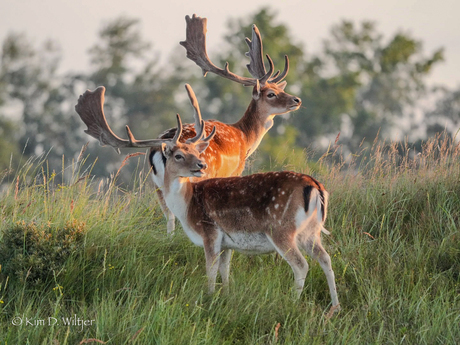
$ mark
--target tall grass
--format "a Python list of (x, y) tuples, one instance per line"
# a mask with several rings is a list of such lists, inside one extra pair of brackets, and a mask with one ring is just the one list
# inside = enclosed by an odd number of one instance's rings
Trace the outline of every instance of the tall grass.
[[(45, 225), (56, 231), (75, 221), (82, 226), (85, 234), (83, 244), (68, 257), (50, 279), (37, 284), (29, 280), (26, 272), (21, 279), (14, 273), (0, 275), (0, 344), (80, 344), (93, 343), (122, 344), (365, 344), (455, 344), (460, 338), (460, 177), (459, 146), (442, 136), (428, 140), (421, 152), (413, 153), (407, 146), (394, 143), (376, 143), (370, 151), (361, 153), (359, 163), (355, 156), (341, 158), (339, 149), (329, 150), (318, 162), (322, 175), (315, 174), (331, 193), (327, 227), (333, 234), (324, 238), (325, 247), (331, 256), (342, 310), (338, 316), (327, 318), (330, 298), (325, 277), (319, 265), (308, 257), (310, 268), (301, 300), (292, 299), (293, 276), (290, 267), (276, 255), (249, 257), (235, 253), (232, 257), (230, 291), (206, 295), (204, 250), (193, 245), (180, 230), (171, 238), (166, 236), (166, 225), (146, 173), (141, 169), (143, 158), (138, 158), (140, 168), (133, 176), (133, 186), (128, 189), (119, 189), (115, 178), (101, 182), (91, 179), (90, 171), (80, 172), (81, 161), (66, 169), (74, 173), (69, 179), (48, 171), (45, 160), (27, 163), (14, 177), (0, 200), (0, 234), (19, 224)], [(74, 316), (87, 322), (87, 326), (65, 325), (65, 320)], [(296, 169), (310, 174), (310, 164)]]

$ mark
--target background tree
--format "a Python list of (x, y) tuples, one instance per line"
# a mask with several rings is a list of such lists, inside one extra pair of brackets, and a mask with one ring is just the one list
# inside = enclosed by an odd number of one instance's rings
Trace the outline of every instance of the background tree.
[(309, 141), (306, 136), (328, 134), (330, 138), (334, 138), (338, 131), (345, 129), (347, 135), (341, 137), (341, 141), (353, 152), (364, 138), (372, 143), (379, 131), (386, 137), (391, 137), (391, 130), (400, 130), (400, 136), (392, 139), (400, 139), (405, 132), (402, 123), (409, 122), (409, 115), (417, 101), (427, 94), (426, 80), (429, 73), (436, 64), (443, 60), (442, 48), (427, 57), (423, 55), (421, 42), (403, 33), (397, 33), (386, 43), (373, 22), (363, 22), (359, 27), (348, 21), (344, 21), (331, 29), (331, 38), (324, 41), (324, 50), (318, 57), (306, 62), (306, 81), (302, 88), (306, 94), (301, 98), (306, 102), (304, 110), (309, 121), (306, 126), (296, 116), (295, 121), (301, 132), (300, 142), (304, 144)]
[(427, 120), (427, 135), (432, 136), (440, 132), (445, 131), (453, 137), (457, 137), (458, 141), (458, 132), (460, 128), (460, 87), (454, 90), (450, 90), (445, 88), (440, 89), (441, 95), (437, 101), (434, 109), (427, 112), (426, 116)]
[(18, 139), (15, 134), (18, 130), (13, 122), (1, 116), (0, 117), (0, 182), (1, 184), (4, 175), (11, 169), (16, 169), (19, 161), (20, 156), (20, 152), (17, 143)]
[(61, 165), (62, 155), (68, 154), (73, 155), (80, 145), (80, 135), (69, 129), (79, 127), (79, 120), (70, 115), (72, 111), (68, 100), (74, 98), (69, 80), (58, 76), (57, 71), (61, 55), (59, 47), (54, 41), (47, 41), (38, 48), (33, 46), (24, 35), (12, 33), (3, 42), (0, 69), (1, 101), (0, 110), (4, 115), (8, 108), (10, 113), (16, 114), (11, 123), (3, 121), (2, 126), (3, 132), (9, 136), (9, 143), (16, 157), (20, 151), (26, 157), (50, 151), (49, 158), (52, 164)]

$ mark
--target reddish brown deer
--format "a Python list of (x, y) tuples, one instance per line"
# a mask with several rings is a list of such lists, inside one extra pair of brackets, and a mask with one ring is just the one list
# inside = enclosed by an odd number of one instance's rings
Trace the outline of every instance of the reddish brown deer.
[[(199, 65), (203, 70), (204, 74), (209, 71), (223, 77), (247, 86), (253, 86), (252, 99), (243, 117), (237, 122), (233, 124), (227, 124), (214, 120), (206, 121), (205, 125), (207, 134), (214, 125), (217, 130), (214, 139), (210, 142), (208, 150), (203, 154), (202, 159), (208, 165), (206, 178), (218, 177), (237, 176), (241, 174), (244, 168), (246, 159), (255, 151), (266, 132), (273, 126), (273, 120), (274, 116), (296, 110), (300, 107), (301, 103), (300, 99), (283, 91), (287, 83), (283, 81), (289, 70), (289, 61), (286, 55), (285, 60), (284, 72), (273, 75), (274, 68), (272, 60), (266, 55), (271, 68), (266, 72), (263, 61), (262, 40), (259, 31), (254, 24), (252, 34), (252, 40), (246, 39), (249, 47), (248, 55), (251, 62), (246, 66), (254, 78), (241, 77), (229, 71), (227, 63), (225, 69), (219, 69), (210, 61), (206, 52), (206, 18), (201, 18), (194, 15), (192, 18), (186, 17), (187, 26), (186, 35), (186, 41), (180, 43), (186, 48), (188, 57)], [(163, 156), (158, 149), (151, 149), (150, 159), (153, 169), (153, 180), (159, 188), (158, 193), (160, 203), (168, 221), (167, 226), (168, 233), (174, 232), (175, 219), (174, 214), (169, 211), (163, 199), (162, 191), (163, 171)], [(196, 132), (194, 128), (201, 122), (201, 115), (198, 108), (195, 114), (195, 124), (185, 124), (179, 141), (183, 142), (195, 136)], [(173, 128), (163, 133), (160, 138), (165, 139), (172, 138), (177, 130)], [(196, 182), (205, 178), (192, 177), (192, 181)], [(188, 92), (192, 92), (189, 88)]]
[[(287, 261), (293, 270), (297, 295), (301, 294), (309, 266), (298, 247), (303, 249), (312, 257), (318, 261), (326, 276), (332, 300), (332, 312), (340, 309), (330, 257), (321, 244), (321, 232), (329, 233), (323, 227), (327, 214), (328, 194), (323, 185), (312, 177), (294, 172), (278, 172), (264, 173), (241, 177), (213, 178), (194, 183), (190, 179), (204, 177), (208, 167), (206, 162), (201, 155), (215, 139), (216, 126), (204, 140), (205, 127), (203, 120), (197, 128), (198, 132), (194, 137), (183, 143), (179, 141), (184, 130), (177, 114), (177, 130), (172, 140), (158, 139), (137, 141), (127, 126), (128, 140), (123, 140), (113, 134), (107, 123), (102, 109), (103, 89), (100, 88), (93, 92), (88, 91), (79, 99), (76, 109), (82, 119), (88, 126), (86, 133), (113, 147), (150, 147), (159, 151), (163, 158), (164, 171), (162, 184), (164, 200), (167, 206), (179, 219), (186, 234), (194, 244), (204, 247), (209, 291), (214, 293), (217, 272), (220, 272), (224, 286), (228, 285), (231, 251), (235, 250), (248, 254), (261, 254), (276, 251)], [(198, 104), (193, 94), (189, 92), (189, 96), (194, 107), (195, 113), (199, 112)]]

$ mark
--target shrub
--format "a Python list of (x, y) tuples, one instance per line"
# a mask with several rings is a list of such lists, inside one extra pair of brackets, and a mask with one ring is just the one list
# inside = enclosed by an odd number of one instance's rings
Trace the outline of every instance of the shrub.
[(27, 281), (35, 285), (47, 282), (56, 274), (63, 270), (65, 261), (74, 253), (78, 253), (82, 247), (84, 238), (86, 233), (85, 224), (76, 221), (68, 222), (65, 226), (61, 228), (49, 225), (39, 225), (33, 222), (29, 223), (22, 221), (9, 228), (5, 229), (0, 244), (0, 262), (3, 274), (19, 280), (23, 282)]

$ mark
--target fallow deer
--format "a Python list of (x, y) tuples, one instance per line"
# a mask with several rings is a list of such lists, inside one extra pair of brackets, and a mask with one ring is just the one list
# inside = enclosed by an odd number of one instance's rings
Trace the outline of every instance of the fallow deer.
[[(233, 249), (248, 254), (261, 254), (276, 251), (288, 262), (294, 273), (297, 296), (301, 294), (309, 266), (298, 247), (303, 249), (312, 257), (318, 261), (326, 276), (332, 301), (331, 313), (340, 309), (330, 257), (321, 244), (321, 232), (329, 233), (324, 227), (327, 212), (328, 194), (323, 185), (312, 177), (294, 172), (275, 172), (255, 174), (250, 176), (205, 179), (199, 182), (191, 182), (191, 178), (203, 178), (207, 171), (207, 163), (200, 155), (208, 149), (216, 132), (216, 127), (203, 139), (206, 131), (203, 120), (197, 127), (198, 133), (184, 143), (180, 142), (183, 129), (179, 115), (177, 115), (177, 130), (172, 140), (158, 139), (137, 141), (127, 126), (128, 140), (119, 139), (110, 129), (103, 114), (103, 89), (100, 88), (93, 92), (88, 91), (79, 99), (76, 110), (88, 127), (86, 133), (113, 147), (150, 147), (159, 151), (162, 156), (164, 171), (162, 184), (164, 199), (168, 208), (178, 217), (186, 234), (193, 243), (204, 248), (209, 292), (214, 292), (217, 272), (220, 272), (224, 286), (228, 285), (231, 254)], [(193, 93), (188, 92), (196, 116), (199, 111), (198, 103)]]
[[(301, 106), (301, 99), (284, 92), (286, 84), (284, 80), (289, 70), (289, 60), (285, 55), (285, 67), (282, 73), (277, 72), (274, 76), (274, 64), (267, 54), (270, 67), (268, 73), (264, 67), (262, 39), (258, 28), (254, 25), (252, 31), (252, 40), (245, 38), (250, 50), (246, 54), (251, 59), (247, 67), (253, 78), (247, 78), (239, 76), (229, 71), (227, 64), (223, 70), (215, 66), (208, 57), (206, 50), (206, 18), (200, 18), (193, 14), (192, 18), (187, 17), (186, 41), (180, 43), (187, 49), (187, 57), (196, 62), (203, 70), (205, 75), (208, 71), (246, 86), (254, 86), (252, 93), (252, 99), (243, 117), (237, 122), (233, 124), (225, 124), (215, 120), (205, 121), (206, 130), (209, 132), (214, 125), (217, 129), (216, 134), (202, 158), (208, 167), (206, 178), (218, 177), (237, 176), (241, 174), (244, 168), (246, 159), (256, 150), (264, 135), (273, 125), (274, 116), (296, 110)], [(162, 191), (163, 171), (163, 156), (158, 149), (152, 149), (150, 155), (150, 161), (153, 167), (153, 180), (159, 188), (158, 193), (161, 205), (167, 219), (167, 233), (173, 233), (175, 225), (175, 218), (173, 213), (169, 211), (163, 199)], [(201, 115), (198, 111), (195, 117), (195, 124), (185, 124), (179, 141), (183, 142), (197, 135), (194, 127), (199, 125), (201, 121)], [(172, 138), (176, 132), (176, 127), (165, 132), (158, 138), (165, 139)], [(196, 182), (205, 178), (193, 177), (191, 181)]]

